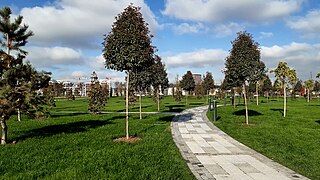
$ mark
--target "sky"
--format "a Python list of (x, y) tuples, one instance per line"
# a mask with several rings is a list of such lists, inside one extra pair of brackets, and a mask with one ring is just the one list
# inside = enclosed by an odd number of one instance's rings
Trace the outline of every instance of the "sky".
[[(107, 78), (113, 81), (124, 81), (125, 72), (119, 72), (106, 69), (102, 55), (102, 44), (104, 35), (109, 33), (117, 15), (122, 12), (131, 3), (142, 8), (141, 12), (153, 36), (152, 44), (158, 48), (157, 53), (162, 59), (166, 66), (170, 82), (174, 82), (177, 76), (181, 77), (189, 70), (193, 73), (201, 74), (212, 73), (216, 84), (220, 84), (224, 77), (225, 58), (227, 57), (232, 46), (231, 42), (235, 39), (238, 31), (246, 31), (252, 34), (254, 40), (260, 44), (261, 54), (261, 60), (265, 63), (268, 70), (275, 69), (279, 61), (285, 61), (289, 66), (297, 71), (297, 76), (303, 81), (315, 77), (320, 70), (320, 0), (314, 0), (129, 0), (4, 0), (0, 0), (0, 7), (9, 6), (13, 11), (14, 16), (20, 15), (24, 16), (24, 21), (35, 34), (23, 49), (29, 52), (27, 59), (39, 70), (52, 71), (52, 78), (56, 80), (83, 81), (89, 81), (90, 75), (95, 70), (101, 80)], [(272, 80), (275, 75), (268, 74)]]

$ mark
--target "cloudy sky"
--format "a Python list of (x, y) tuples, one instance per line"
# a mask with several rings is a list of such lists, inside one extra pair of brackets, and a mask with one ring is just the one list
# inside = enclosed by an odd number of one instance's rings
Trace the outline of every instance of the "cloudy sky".
[(53, 79), (62, 80), (71, 80), (75, 81), (80, 78), (84, 81), (89, 78), (92, 71), (96, 71), (101, 79), (108, 77), (115, 81), (124, 81), (123, 73), (105, 69), (101, 55), (102, 49), (103, 35), (109, 32), (117, 14), (121, 13), (131, 2), (136, 6), (140, 6), (145, 20), (149, 24), (149, 28), (154, 36), (153, 43), (158, 49), (158, 53), (162, 58), (166, 65), (170, 81), (174, 81), (177, 75), (182, 76), (188, 69), (195, 73), (204, 74), (208, 71), (213, 73), (216, 83), (220, 84), (224, 76), (222, 72), (225, 60), (231, 48), (231, 41), (236, 38), (236, 33), (245, 30), (253, 35), (255, 41), (260, 44), (261, 52), (261, 57), (269, 70), (274, 69), (279, 61), (287, 61), (290, 67), (297, 70), (298, 77), (304, 80), (309, 79), (311, 75), (315, 79), (315, 74), (320, 71), (320, 0), (314, 0), (129, 0), (4, 0), (0, 0), (0, 7), (7, 6), (11, 7), (15, 15), (19, 14), (24, 17), (24, 21), (35, 34), (24, 49), (29, 52), (28, 59), (37, 69), (53, 72)]

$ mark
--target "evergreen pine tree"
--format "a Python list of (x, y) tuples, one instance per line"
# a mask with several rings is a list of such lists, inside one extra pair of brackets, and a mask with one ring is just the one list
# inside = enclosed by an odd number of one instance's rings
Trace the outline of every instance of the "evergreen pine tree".
[[(28, 25), (22, 25), (23, 16), (19, 16), (11, 23), (11, 8), (5, 7), (0, 10), (0, 33), (4, 36), (0, 41), (2, 47), (6, 48), (6, 52), (1, 49), (0, 52), (0, 124), (2, 129), (1, 144), (7, 144), (7, 130), (8, 128), (6, 123), (10, 116), (15, 113), (16, 109), (28, 113), (43, 111), (45, 110), (44, 106), (49, 104), (48, 99), (44, 97), (42, 93), (37, 93), (42, 89), (48, 87), (50, 79), (50, 73), (44, 72), (38, 72), (32, 67), (30, 63), (22, 63), (28, 53), (20, 48), (20, 47), (25, 45), (29, 37), (33, 35), (32, 31), (28, 31)], [(16, 51), (15, 55), (11, 55), (12, 50)]]

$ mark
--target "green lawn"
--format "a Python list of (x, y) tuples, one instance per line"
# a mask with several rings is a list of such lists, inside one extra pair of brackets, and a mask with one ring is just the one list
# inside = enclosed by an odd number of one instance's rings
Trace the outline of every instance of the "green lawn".
[[(260, 103), (257, 107), (254, 101), (249, 104), (249, 123), (256, 125), (254, 126), (240, 126), (240, 124), (245, 123), (244, 110), (244, 106), (238, 106), (234, 108), (230, 106), (222, 107), (218, 107), (218, 122), (213, 123), (229, 135), (250, 147), (276, 161), (312, 179), (320, 179), (320, 103), (319, 98), (307, 103), (304, 98), (298, 99), (294, 99), (288, 98), (287, 109), (287, 117), (282, 117), (283, 107), (283, 99), (280, 98), (279, 102), (275, 99), (268, 103), (263, 99), (264, 103)], [(212, 119), (212, 112), (208, 112), (209, 119)]]
[[(4, 146), (0, 146), (0, 179), (195, 179), (180, 154), (172, 139), (170, 125), (173, 115), (143, 115), (143, 120), (139, 120), (138, 114), (131, 114), (129, 121), (130, 135), (142, 138), (142, 141), (133, 144), (117, 142), (113, 142), (113, 138), (120, 137), (125, 135), (125, 115), (121, 114), (102, 114), (98, 115), (84, 114), (64, 113), (61, 111), (87, 111), (87, 100), (79, 98), (75, 101), (69, 101), (62, 99), (57, 100), (57, 106), (51, 111), (52, 117), (45, 120), (29, 119), (24, 115), (20, 125), (16, 122), (16, 117), (12, 117), (8, 122), (9, 131), (8, 135), (9, 141), (17, 141), (17, 144), (8, 144)], [(123, 97), (113, 97), (107, 104), (105, 110), (110, 111), (124, 111), (124, 102)], [(144, 111), (153, 111), (156, 107), (152, 100), (146, 97), (144, 100)], [(169, 110), (164, 106), (167, 104), (175, 104), (171, 97), (167, 97), (163, 100), (162, 109), (164, 111)], [(195, 100), (190, 100), (190, 104), (195, 103), (205, 102), (205, 100)], [(184, 109), (191, 106), (181, 107)]]

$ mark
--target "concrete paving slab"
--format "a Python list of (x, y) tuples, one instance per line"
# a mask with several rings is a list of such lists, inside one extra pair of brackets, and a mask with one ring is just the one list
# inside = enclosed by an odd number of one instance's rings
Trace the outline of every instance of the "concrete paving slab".
[(195, 142), (186, 142), (187, 146), (189, 147), (193, 154), (194, 153), (205, 153), (205, 151)]

